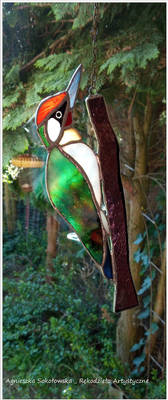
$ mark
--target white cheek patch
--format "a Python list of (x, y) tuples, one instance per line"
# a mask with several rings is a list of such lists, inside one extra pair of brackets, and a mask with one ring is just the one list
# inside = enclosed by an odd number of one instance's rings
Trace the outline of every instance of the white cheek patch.
[(55, 142), (57, 139), (59, 135), (61, 128), (60, 124), (56, 119), (52, 118), (50, 118), (47, 123), (47, 130), (49, 138), (52, 142)]

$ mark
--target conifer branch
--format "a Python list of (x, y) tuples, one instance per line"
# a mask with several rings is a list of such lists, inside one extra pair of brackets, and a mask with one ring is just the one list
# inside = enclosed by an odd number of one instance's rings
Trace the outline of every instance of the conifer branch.
[[(20, 72), (22, 72), (30, 69), (33, 64), (40, 58), (41, 58), (46, 55), (45, 54), (47, 49), (45, 49), (45, 50), (41, 52), (37, 55), (30, 61), (21, 68)], [(55, 45), (62, 43), (60, 42), (64, 42), (68, 40), (73, 33), (72, 31), (69, 31), (68, 34), (65, 35), (60, 38), (55, 40), (49, 47), (49, 48), (51, 51), (57, 46)]]

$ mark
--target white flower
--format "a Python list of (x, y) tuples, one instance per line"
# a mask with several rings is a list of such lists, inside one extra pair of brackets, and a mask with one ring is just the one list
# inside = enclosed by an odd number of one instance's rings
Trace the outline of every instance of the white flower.
[(6, 168), (4, 173), (2, 175), (3, 182), (10, 183), (11, 183), (15, 180), (16, 180), (20, 172), (23, 168), (21, 168), (17, 167), (12, 164), (12, 160), (10, 160), (10, 161)]

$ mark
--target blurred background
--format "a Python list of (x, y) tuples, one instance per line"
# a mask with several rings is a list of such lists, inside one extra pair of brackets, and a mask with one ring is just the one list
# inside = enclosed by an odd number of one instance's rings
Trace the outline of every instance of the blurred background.
[[(102, 398), (159, 399), (166, 398), (165, 389), (165, 266), (166, 262), (165, 233), (165, 68), (166, 61), (165, 48), (166, 5), (162, 3), (98, 3), (96, 10), (94, 3), (14, 3), (3, 3), (3, 206), (3, 210), (4, 332), (4, 398), (32, 399), (79, 398)], [(88, 118), (85, 100), (93, 83), (96, 92), (103, 95), (106, 101), (112, 125), (117, 137), (120, 149), (121, 176), (125, 194), (131, 271), (139, 299), (139, 307), (117, 314), (113, 313), (114, 286), (103, 278), (80, 243), (66, 224), (53, 210), (48, 200), (45, 181), (45, 169), (46, 151), (36, 134), (33, 117), (40, 100), (59, 91), (65, 90), (71, 76), (80, 62), (84, 66), (78, 98), (73, 113), (74, 125), (81, 133), (84, 142), (96, 149), (96, 139)], [(114, 384), (107, 382), (80, 384), (79, 378), (115, 380)], [(51, 378), (60, 379), (70, 379), (69, 383), (49, 384)], [(128, 378), (133, 380), (142, 379), (142, 383), (127, 383)], [(20, 382), (21, 378), (32, 382)], [(37, 379), (47, 380), (40, 384)], [(11, 378), (19, 381), (12, 384)]]

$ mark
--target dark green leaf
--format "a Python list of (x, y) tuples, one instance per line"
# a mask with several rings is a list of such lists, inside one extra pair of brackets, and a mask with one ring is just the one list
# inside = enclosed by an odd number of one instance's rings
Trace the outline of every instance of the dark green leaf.
[(143, 353), (138, 357), (134, 358), (133, 363), (136, 367), (139, 367), (145, 359), (145, 353)]
[(139, 350), (145, 343), (145, 341), (142, 337), (139, 342), (133, 345), (130, 351), (133, 352)]

